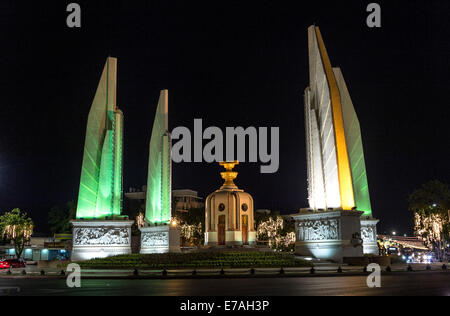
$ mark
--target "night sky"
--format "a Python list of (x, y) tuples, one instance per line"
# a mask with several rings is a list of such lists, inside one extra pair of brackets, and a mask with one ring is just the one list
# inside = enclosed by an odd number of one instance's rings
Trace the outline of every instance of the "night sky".
[[(450, 184), (448, 161), (450, 156), (449, 130), (450, 50), (450, 1), (378, 1), (382, 9), (382, 28), (372, 30), (366, 26), (366, 5), (372, 1), (309, 1), (296, 1), (297, 6), (285, 1), (81, 1), (82, 27), (74, 30), (66, 26), (66, 5), (72, 1), (30, 1), (2, 0), (0, 7), (0, 213), (19, 207), (28, 212), (37, 224), (36, 231), (46, 231), (47, 214), (51, 206), (77, 199), (87, 116), (107, 56), (118, 57), (118, 87), (117, 102), (125, 117), (124, 152), (124, 190), (146, 184), (148, 146), (159, 89), (169, 89), (169, 127), (185, 126), (193, 130), (193, 118), (202, 118), (204, 127), (217, 126), (223, 129), (227, 126), (280, 126), (280, 168), (276, 174), (259, 174), (260, 163), (244, 163), (235, 168), (239, 173), (236, 184), (254, 196), (255, 208), (267, 208), (290, 213), (307, 206), (306, 167), (303, 91), (309, 83), (307, 27), (314, 23), (320, 27), (333, 66), (341, 67), (361, 125), (367, 172), (374, 216), (380, 219), (379, 232), (395, 231), (412, 234), (412, 214), (407, 210), (409, 193), (433, 178)], [(204, 197), (222, 185), (218, 164), (196, 163), (173, 164), (173, 188), (192, 188)]]

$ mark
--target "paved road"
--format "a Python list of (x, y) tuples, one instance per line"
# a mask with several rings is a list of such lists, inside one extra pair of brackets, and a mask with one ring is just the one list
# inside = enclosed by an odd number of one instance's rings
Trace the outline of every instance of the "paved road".
[(65, 279), (0, 279), (0, 288), (19, 287), (21, 295), (152, 295), (175, 296), (207, 296), (216, 295), (225, 296), (254, 295), (261, 296), (284, 295), (367, 295), (441, 295), (450, 296), (450, 273), (438, 272), (413, 272), (382, 275), (382, 288), (369, 289), (366, 285), (366, 276), (344, 276), (326, 277), (322, 276), (308, 277), (237, 279), (195, 279), (161, 280), (82, 280), (82, 288), (67, 288)]

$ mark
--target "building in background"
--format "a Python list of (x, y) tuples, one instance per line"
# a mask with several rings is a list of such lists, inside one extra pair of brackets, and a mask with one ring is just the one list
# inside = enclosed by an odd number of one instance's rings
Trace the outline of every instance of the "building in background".
[[(191, 209), (202, 208), (204, 207), (204, 202), (202, 197), (198, 196), (198, 192), (190, 189), (178, 189), (176, 190), (172, 190), (172, 209), (174, 213), (179, 212), (187, 212)], [(124, 210), (132, 219), (139, 214), (138, 213), (145, 210), (146, 200), (146, 194), (147, 186), (142, 186), (142, 189), (130, 188), (129, 187), (129, 191), (125, 193)]]
[(172, 196), (173, 210), (176, 212), (187, 212), (191, 209), (204, 208), (204, 203), (202, 198), (198, 196), (198, 192), (193, 190), (187, 189), (181, 189), (172, 191)]
[[(41, 237), (37, 235), (32, 236), (26, 245), (22, 254), (22, 259), (28, 262), (33, 261), (44, 261), (65, 260), (70, 258), (71, 253), (70, 249), (71, 247), (70, 242), (72, 238), (72, 234), (57, 234), (52, 237)], [(16, 258), (16, 255), (14, 247), (11, 243), (7, 243), (0, 245), (0, 259), (12, 259)]]

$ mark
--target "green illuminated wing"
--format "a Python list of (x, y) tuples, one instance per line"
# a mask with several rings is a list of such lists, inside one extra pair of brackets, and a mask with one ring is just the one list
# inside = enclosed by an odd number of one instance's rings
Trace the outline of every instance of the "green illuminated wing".
[(372, 216), (372, 212), (368, 185), (362, 140), (359, 121), (352, 102), (345, 82), (341, 70), (338, 68), (333, 68), (340, 91), (344, 123), (345, 132), (347, 143), (352, 176), (352, 180), (356, 206), (358, 211), (364, 211), (363, 216)]
[(171, 140), (168, 131), (168, 90), (162, 90), (160, 96), (153, 125), (149, 151), (148, 175), (146, 199), (146, 220), (153, 224), (158, 223), (169, 223), (171, 215), (171, 155), (170, 151), (171, 147)]
[(108, 58), (104, 67), (96, 93), (89, 113), (86, 134), (77, 210), (77, 218), (99, 218), (115, 214), (120, 215), (121, 208), (122, 178), (122, 137), (123, 115), (116, 107), (116, 84), (117, 62), (116, 58)]

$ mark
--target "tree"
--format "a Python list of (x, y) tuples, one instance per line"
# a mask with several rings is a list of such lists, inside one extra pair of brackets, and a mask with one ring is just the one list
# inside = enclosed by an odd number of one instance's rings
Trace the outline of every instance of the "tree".
[(270, 216), (267, 221), (262, 221), (258, 223), (257, 232), (257, 237), (258, 241), (267, 241), (270, 248), (280, 251), (285, 251), (289, 252), (294, 250), (295, 246), (295, 228), (293, 222), (282, 217), (278, 215), (274, 216)]
[(179, 220), (180, 222), (185, 223), (189, 225), (197, 225), (200, 223), (204, 224), (205, 220), (205, 209), (203, 208), (193, 208), (188, 210), (188, 212), (177, 212), (176, 216)]
[(425, 184), (419, 189), (415, 190), (409, 197), (409, 209), (414, 212), (415, 220), (415, 234), (423, 238), (426, 245), (435, 249), (439, 258), (443, 258), (446, 252), (445, 249), (447, 244), (450, 240), (450, 236), (449, 232), (450, 228), (449, 220), (450, 198), (450, 189), (447, 185), (436, 180), (432, 180)]
[(188, 210), (188, 212), (177, 212), (176, 217), (177, 220), (180, 224), (181, 232), (181, 236), (184, 241), (189, 241), (197, 245), (202, 245), (204, 242), (204, 235), (205, 213), (205, 208), (193, 208)]
[(76, 217), (76, 207), (75, 202), (71, 201), (66, 204), (66, 207), (56, 206), (52, 207), (48, 215), (48, 222), (50, 226), (50, 231), (52, 234), (59, 233), (71, 233), (71, 225), (70, 221)]
[[(255, 211), (254, 216), (255, 229), (257, 229), (259, 225), (263, 222), (265, 222), (269, 220), (272, 216), (272, 212), (267, 214), (268, 213), (262, 212), (264, 213), (256, 212)], [(279, 215), (274, 213), (273, 216)]]
[(26, 213), (21, 213), (20, 209), (16, 208), (10, 212), (6, 212), (4, 215), (0, 216), (0, 227), (2, 235), (5, 238), (12, 241), (14, 245), (17, 258), (21, 258), (24, 249), (26, 244), (30, 239), (33, 232), (34, 224), (31, 218), (28, 217)]

